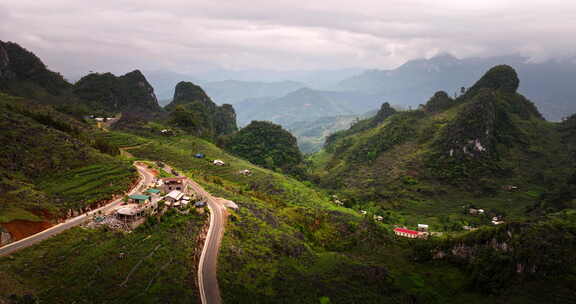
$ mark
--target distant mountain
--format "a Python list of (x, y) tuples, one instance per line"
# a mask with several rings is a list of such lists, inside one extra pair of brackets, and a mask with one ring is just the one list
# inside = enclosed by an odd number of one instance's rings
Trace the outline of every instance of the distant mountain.
[(345, 115), (322, 117), (312, 121), (300, 121), (292, 123), (286, 127), (297, 139), (300, 150), (304, 153), (308, 154), (320, 151), (326, 140), (330, 135), (342, 130), (348, 129), (351, 125), (359, 120), (368, 118), (375, 115), (377, 111), (371, 111), (364, 114)]
[(537, 104), (547, 119), (557, 121), (576, 111), (576, 91), (571, 80), (576, 78), (576, 63), (569, 61), (564, 62), (550, 61), (542, 63), (529, 63), (526, 58), (518, 56), (502, 56), (498, 57), (458, 59), (450, 55), (441, 55), (430, 59), (412, 60), (393, 70), (370, 70), (340, 82), (340, 88), (348, 90), (354, 90), (378, 94), (384, 99), (397, 104), (416, 106), (425, 102), (429, 96), (440, 90), (446, 91), (450, 95), (459, 94), (460, 88), (469, 86), (481, 76), (481, 72), (492, 66), (500, 64), (508, 64), (516, 69), (521, 79), (519, 91)]
[(220, 104), (224, 103), (235, 104), (247, 99), (267, 97), (280, 97), (304, 87), (306, 86), (301, 83), (293, 81), (267, 82), (241, 81), (233, 80), (224, 80), (226, 81), (213, 82), (209, 82), (203, 85), (203, 86), (206, 91), (216, 102)]
[(271, 70), (234, 70), (222, 69), (215, 67), (203, 66), (191, 72), (175, 72), (163, 70), (144, 71), (153, 87), (162, 105), (166, 105), (171, 100), (174, 86), (181, 81), (190, 81), (203, 86), (209, 95), (219, 104), (232, 103), (249, 98), (264, 97), (279, 97), (304, 86), (317, 89), (338, 89), (336, 83), (360, 73), (361, 69), (312, 70), (293, 70), (289, 71)]
[(265, 98), (249, 99), (235, 105), (238, 115), (239, 124), (242, 125), (246, 124), (253, 120), (266, 120), (274, 122), (287, 127), (296, 122), (307, 121), (313, 121), (322, 117), (360, 114), (365, 113), (367, 109), (376, 108), (381, 101), (376, 95), (353, 92), (320, 91), (307, 88), (303, 88), (279, 98)]

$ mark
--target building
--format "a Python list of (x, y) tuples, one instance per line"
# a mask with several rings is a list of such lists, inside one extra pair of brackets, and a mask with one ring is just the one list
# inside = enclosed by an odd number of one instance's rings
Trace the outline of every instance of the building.
[(150, 199), (150, 197), (146, 195), (136, 194), (134, 195), (130, 195), (129, 198), (132, 202), (139, 204), (143, 204), (147, 203)]
[(200, 159), (205, 157), (205, 155), (201, 153), (198, 153), (194, 155), (195, 158), (199, 158)]
[(170, 205), (173, 205), (180, 202), (180, 200), (184, 197), (184, 193), (178, 190), (172, 190), (171, 192), (167, 194), (164, 198), (167, 203), (170, 203)]
[(423, 236), (424, 234), (421, 232), (416, 231), (404, 228), (395, 228), (394, 231), (395, 235), (408, 238), (418, 238)]
[(165, 193), (169, 193), (173, 190), (184, 191), (186, 190), (186, 182), (185, 184), (186, 177), (174, 177), (172, 178), (163, 178), (159, 180), (158, 185), (161, 190)]
[(130, 204), (118, 209), (116, 212), (116, 217), (121, 220), (125, 221), (131, 221), (136, 219), (144, 215), (144, 209), (140, 208), (140, 206), (136, 204)]
[(220, 166), (222, 166), (226, 164), (221, 160), (217, 160), (219, 159), (213, 161), (214, 166), (215, 165)]
[(151, 195), (159, 195), (161, 191), (159, 189), (151, 188), (145, 191)]
[(427, 232), (429, 228), (430, 227), (426, 224), (418, 224), (418, 231), (423, 232)]
[(241, 175), (247, 176), (251, 176), (252, 175), (252, 171), (248, 169), (243, 169), (245, 170), (242, 170), (238, 173)]
[(193, 205), (198, 208), (202, 208), (206, 206), (206, 202), (202, 201), (198, 201), (200, 202), (197, 202)]

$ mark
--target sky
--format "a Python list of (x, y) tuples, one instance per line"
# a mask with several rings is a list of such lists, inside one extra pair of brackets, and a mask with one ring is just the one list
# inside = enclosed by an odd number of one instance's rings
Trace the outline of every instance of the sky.
[(85, 74), (89, 71), (107, 71), (121, 73), (135, 69), (172, 71), (182, 73), (219, 68), (235, 70), (257, 69), (274, 70), (305, 70), (355, 68), (378, 69), (394, 68), (411, 59), (428, 58), (441, 53), (450, 53), (459, 58), (519, 54), (537, 62), (553, 58), (570, 58), (576, 56), (576, 1), (564, 0), (335, 0), (328, 1), (276, 0), (227, 0), (209, 1), (187, 0), (138, 1), (116, 0), (83, 1), (73, 0), (1, 0), (0, 5), (0, 40), (16, 42), (38, 55), (52, 69), (67, 75)]

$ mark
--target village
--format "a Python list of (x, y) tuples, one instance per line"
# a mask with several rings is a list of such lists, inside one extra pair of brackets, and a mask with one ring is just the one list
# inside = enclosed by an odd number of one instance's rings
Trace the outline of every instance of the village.
[(161, 215), (168, 210), (172, 209), (179, 213), (186, 214), (190, 212), (204, 213), (206, 204), (189, 186), (187, 177), (179, 177), (154, 178), (151, 185), (143, 185), (138, 194), (133, 194), (125, 197), (123, 203), (105, 213), (96, 213), (92, 214), (90, 220), (85, 227), (93, 228), (105, 226), (114, 230), (129, 231), (134, 229), (145, 222), (148, 216), (155, 215)]

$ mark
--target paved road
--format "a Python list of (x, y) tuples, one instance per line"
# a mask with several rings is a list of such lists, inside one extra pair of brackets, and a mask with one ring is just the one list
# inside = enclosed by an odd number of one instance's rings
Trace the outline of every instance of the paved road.
[(203, 250), (200, 258), (198, 270), (198, 280), (202, 304), (220, 304), (221, 300), (217, 277), (217, 265), (218, 253), (224, 230), (226, 218), (226, 208), (214, 197), (199, 185), (189, 179), (189, 186), (193, 190), (201, 197), (205, 199), (210, 210), (210, 224)]
[[(101, 211), (104, 213), (119, 205), (124, 201), (120, 198), (100, 208), (94, 210), (86, 214), (83, 214), (73, 218), (69, 219), (63, 223), (59, 224), (40, 232), (26, 238), (6, 245), (0, 248), (0, 256), (8, 255), (21, 249), (28, 247), (73, 227), (80, 225), (86, 221), (89, 215), (95, 212)], [(152, 173), (148, 171), (148, 167), (137, 165), (135, 165), (139, 173), (142, 177), (136, 186), (130, 191), (128, 195), (138, 192), (143, 185), (148, 185), (152, 182), (154, 177)]]

